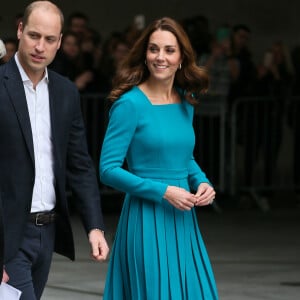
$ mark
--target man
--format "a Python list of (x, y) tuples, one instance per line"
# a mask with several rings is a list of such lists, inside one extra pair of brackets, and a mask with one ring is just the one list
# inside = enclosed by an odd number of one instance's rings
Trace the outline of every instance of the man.
[(47, 68), (60, 46), (63, 26), (63, 16), (59, 8), (49, 1), (37, 1), (30, 4), (25, 10), (23, 20), (18, 27), (17, 36), (19, 40), (19, 46), (16, 55), (7, 63), (0, 67), (0, 182), (3, 214), (5, 255), (4, 259), (5, 269), (9, 277), (8, 283), (22, 291), (21, 300), (31, 300), (40, 299), (48, 277), (53, 250), (74, 260), (74, 243), (70, 224), (65, 186), (68, 184), (77, 203), (89, 238), (93, 258), (100, 261), (107, 259), (108, 247), (103, 234), (103, 223), (97, 179), (93, 164), (88, 154), (80, 106), (80, 96), (73, 83)]

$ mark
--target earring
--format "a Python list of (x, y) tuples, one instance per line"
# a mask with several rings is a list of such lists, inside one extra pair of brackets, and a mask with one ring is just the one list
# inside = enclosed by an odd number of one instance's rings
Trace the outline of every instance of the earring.
[(179, 67), (178, 69), (181, 70), (182, 66), (180, 62)]
[(145, 64), (146, 66), (147, 64), (146, 58), (144, 62)]

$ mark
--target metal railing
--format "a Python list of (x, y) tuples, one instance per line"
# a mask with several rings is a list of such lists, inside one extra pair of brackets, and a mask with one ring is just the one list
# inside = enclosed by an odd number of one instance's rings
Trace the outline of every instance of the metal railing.
[[(284, 100), (267, 97), (255, 97), (241, 98), (236, 100), (230, 112), (227, 111), (226, 102), (223, 97), (205, 95), (201, 100), (195, 111), (194, 123), (196, 142), (194, 154), (196, 160), (214, 185), (217, 191), (221, 193), (227, 193), (234, 196), (244, 192), (249, 192), (263, 210), (267, 210), (268, 206), (260, 201), (260, 195), (267, 192), (281, 190), (293, 191), (300, 188), (300, 159), (297, 154), (300, 153), (300, 97), (292, 97)], [(108, 120), (108, 114), (110, 106), (104, 94), (82, 95), (82, 110), (86, 127), (89, 150), (98, 170), (100, 152)]]
[(213, 184), (216, 189), (220, 192), (225, 192), (226, 188), (225, 177), (226, 165), (225, 167), (226, 155), (226, 138), (227, 134), (226, 117), (227, 112), (226, 99), (222, 96), (213, 96), (205, 95), (200, 100), (199, 105), (195, 108), (194, 125), (196, 138), (196, 142), (194, 154), (196, 160)]
[(87, 142), (88, 146), (89, 152), (96, 166), (98, 167), (100, 152), (106, 128), (108, 123), (109, 103), (107, 99), (106, 100), (107, 94), (82, 94), (81, 97), (81, 103), (82, 113), (86, 129)]
[(235, 195), (242, 192), (248, 192), (264, 212), (270, 209), (269, 204), (265, 195), (278, 191), (293, 191), (299, 188), (299, 182), (297, 183), (294, 175), (299, 173), (295, 164), (296, 154), (300, 149), (298, 140), (300, 124), (299, 116), (300, 108), (300, 98), (296, 97), (283, 99), (267, 97), (245, 97), (237, 100), (233, 106), (230, 122), (231, 126), (230, 153), (230, 194)]

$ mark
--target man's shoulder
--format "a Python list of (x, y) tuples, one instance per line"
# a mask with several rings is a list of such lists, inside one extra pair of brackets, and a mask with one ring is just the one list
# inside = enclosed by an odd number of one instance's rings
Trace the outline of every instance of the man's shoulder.
[(17, 80), (21, 79), (20, 74), (18, 71), (17, 65), (13, 59), (12, 59), (7, 62), (1, 65), (0, 66), (0, 80), (2, 81), (5, 79), (3, 78), (13, 79), (14, 81)]
[(9, 62), (5, 63), (1, 65), (0, 66), (0, 75), (2, 78), (7, 71), (9, 65), (12, 65), (10, 64), (12, 63)]
[(54, 83), (54, 87), (59, 88), (64, 88), (70, 90), (77, 91), (76, 85), (69, 79), (66, 77), (50, 69), (48, 69), (48, 75), (50, 84)]
[(66, 77), (60, 74), (55, 71), (52, 71), (54, 70), (48, 68), (47, 70), (48, 72), (49, 80), (54, 80), (62, 84), (71, 85), (73, 84), (72, 81), (71, 81)]

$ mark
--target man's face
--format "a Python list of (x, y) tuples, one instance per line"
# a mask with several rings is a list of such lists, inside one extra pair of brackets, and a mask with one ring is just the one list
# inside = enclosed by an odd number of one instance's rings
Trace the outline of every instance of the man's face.
[(29, 77), (32, 76), (41, 76), (44, 72), (45, 68), (51, 63), (55, 56), (58, 49), (59, 49), (61, 41), (61, 23), (59, 14), (52, 10), (44, 10), (39, 8), (34, 10), (29, 17), (28, 22), (24, 27), (22, 23), (19, 24), (17, 34), (19, 41), (18, 57), (22, 66)]
[(76, 33), (80, 35), (84, 35), (86, 32), (87, 27), (87, 23), (85, 19), (81, 18), (77, 17), (79, 18), (74, 18), (71, 23), (70, 30), (71, 30)]

